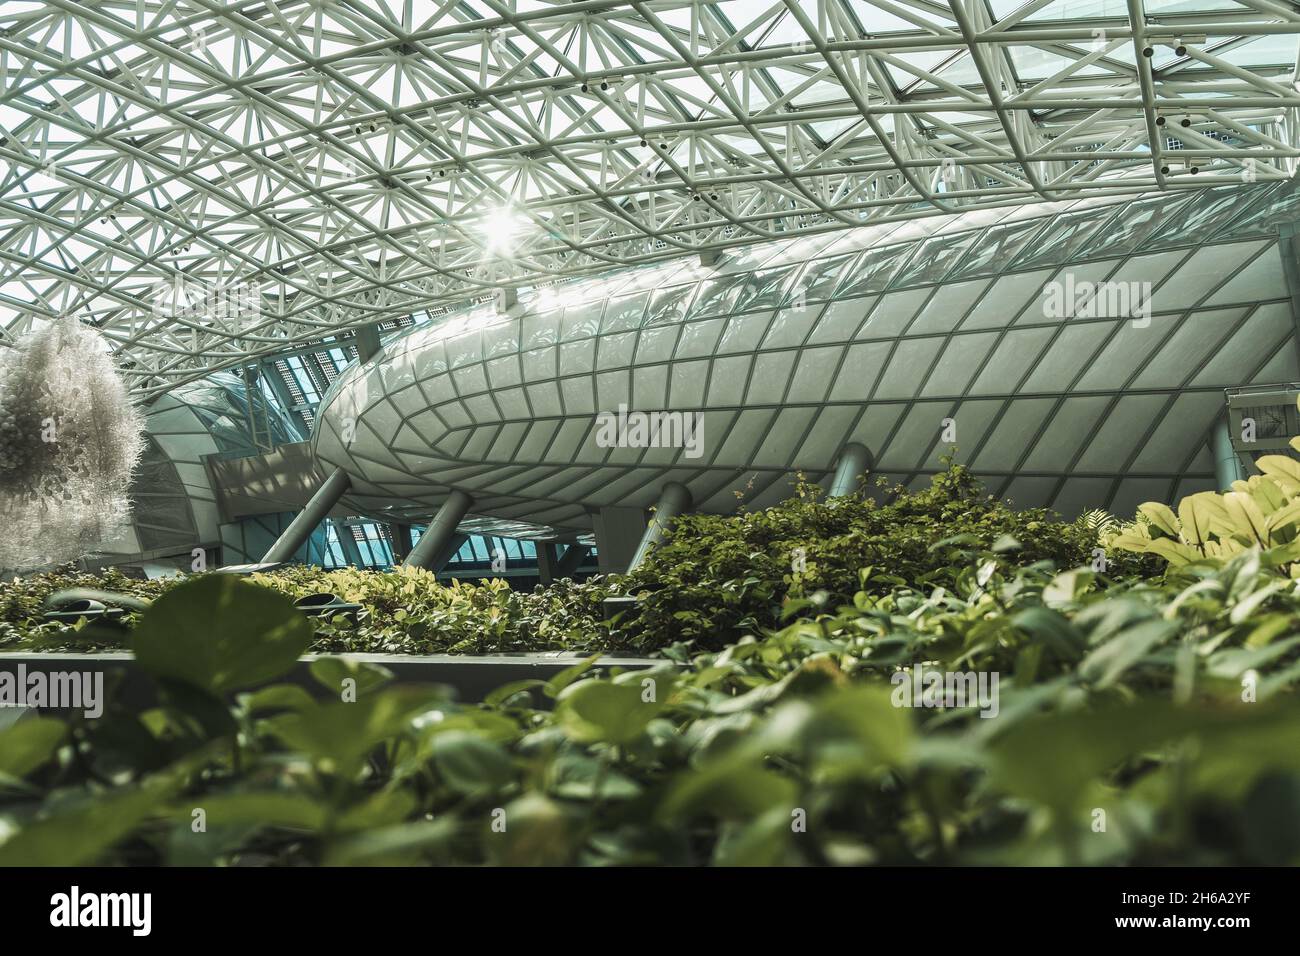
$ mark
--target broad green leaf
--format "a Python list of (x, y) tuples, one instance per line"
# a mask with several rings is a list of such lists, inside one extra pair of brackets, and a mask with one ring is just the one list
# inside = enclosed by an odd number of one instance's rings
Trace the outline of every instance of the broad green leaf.
[(482, 829), (490, 833), (485, 845), (496, 863), (507, 866), (531, 866), (564, 865), (571, 863), (576, 850), (572, 839), (580, 824), (566, 810), (564, 805), (539, 793), (529, 792), (507, 804), (482, 824)]
[(546, 681), (538, 679), (523, 679), (510, 682), (495, 689), (484, 698), (484, 703), (490, 707), (499, 707), (504, 705), (506, 701), (524, 692), (546, 686)]
[(583, 754), (566, 753), (557, 755), (549, 770), (548, 791), (556, 797), (565, 799), (611, 801), (630, 800), (643, 794), (643, 787), (630, 777), (610, 767), (608, 763)]
[(1202, 557), (1196, 551), (1187, 544), (1166, 539), (1153, 539), (1148, 545), (1146, 550), (1157, 554), (1173, 565), (1182, 565)]
[(989, 748), (993, 762), (991, 784), (1013, 795), (1028, 799), (1065, 814), (1087, 804), (1091, 783), (1128, 757), (1148, 751), (1199, 726), (1203, 715), (1156, 700), (1133, 706), (1116, 705), (1093, 711), (1060, 712), (1023, 720), (1000, 735)]
[(159, 775), (136, 787), (127, 787), (108, 793), (90, 793), (69, 804), (61, 804), (52, 812), (18, 829), (0, 844), (0, 866), (45, 867), (49, 866), (70, 867), (86, 866), (98, 862), (102, 854), (160, 809), (163, 801), (179, 787), (179, 780)]
[(496, 792), (512, 783), (516, 777), (515, 765), (509, 754), (499, 745), (467, 731), (454, 731), (435, 735), (430, 742), (430, 750), (435, 767), (442, 780), (457, 793), (473, 796)]
[[(1131, 533), (1121, 533), (1111, 539), (1111, 545), (1117, 548), (1138, 553), (1144, 553), (1150, 549), (1154, 539)], [(1160, 540), (1170, 540), (1168, 539), (1156, 539)]]
[(141, 667), (153, 676), (183, 682), (214, 695), (259, 685), (275, 679), (293, 667), (312, 639), (312, 626), (286, 597), (268, 589), (248, 584), (231, 575), (208, 575), (185, 582), (166, 592), (143, 614), (132, 635), (132, 645)]
[(586, 742), (603, 741), (616, 744), (626, 743), (638, 737), (664, 706), (663, 699), (647, 701), (641, 687), (630, 684), (618, 684), (604, 680), (585, 680), (568, 686), (557, 698), (557, 716), (569, 735), (575, 740)]
[(239, 702), (251, 715), (271, 711), (299, 711), (316, 706), (316, 701), (308, 692), (298, 685), (288, 684), (276, 684), (259, 690), (239, 695)]
[(314, 659), (308, 667), (314, 679), (334, 695), (342, 696), (347, 679), (356, 683), (346, 686), (355, 691), (357, 697), (383, 687), (393, 680), (393, 672), (381, 665), (346, 657), (328, 656)]
[(852, 734), (857, 748), (874, 760), (895, 767), (904, 767), (909, 760), (915, 735), (912, 711), (894, 706), (889, 688), (882, 686), (856, 685), (826, 694), (814, 701), (817, 723), (832, 721)]
[(335, 828), (340, 831), (370, 829), (403, 822), (415, 812), (418, 802), (415, 794), (409, 790), (389, 787), (371, 795), (359, 803), (351, 806), (334, 821)]
[(794, 813), (806, 812), (806, 808), (790, 808), (775, 806), (752, 820), (723, 826), (712, 862), (716, 866), (775, 866), (783, 863), (793, 835)]
[(287, 744), (325, 763), (326, 767), (344, 775), (355, 773), (361, 760), (381, 743), (414, 731), (414, 719), (446, 703), (441, 693), (413, 686), (400, 686), (383, 690), (364, 696), (354, 703), (340, 702), (322, 703), (313, 708), (274, 717), (263, 722), (267, 730)]
[(1081, 655), (1081, 649), (1085, 642), (1077, 629), (1066, 616), (1057, 611), (1044, 607), (1031, 607), (1016, 614), (1011, 621), (1014, 626), (1024, 631), (1031, 637), (1042, 641), (1053, 650), (1058, 658), (1066, 660), (1077, 660)]
[(197, 795), (190, 801), (175, 806), (171, 813), (182, 822), (189, 822), (194, 809), (203, 809), (208, 827), (243, 826), (275, 826), (315, 831), (323, 827), (327, 817), (326, 805), (309, 793), (286, 791), (249, 791)]
[(1203, 502), (1198, 495), (1192, 495), (1184, 498), (1179, 504), (1178, 514), (1183, 540), (1190, 545), (1201, 547), (1210, 537), (1209, 517)]
[(1130, 627), (1093, 650), (1080, 664), (1079, 673), (1082, 678), (1091, 682), (1100, 689), (1111, 685), (1150, 651), (1174, 635), (1180, 629), (1177, 622), (1154, 618), (1142, 622)]
[(748, 820), (777, 809), (788, 811), (795, 806), (797, 787), (794, 780), (765, 767), (762, 753), (742, 744), (701, 762), (699, 766), (676, 775), (657, 811), (658, 817), (665, 822), (681, 818), (691, 818), (705, 814), (726, 820)]
[(29, 716), (0, 732), (0, 775), (21, 779), (51, 758), (67, 735), (67, 725), (58, 719), (36, 716)]
[(324, 862), (325, 866), (411, 866), (422, 862), (427, 854), (448, 848), (458, 833), (457, 821), (452, 817), (448, 816), (428, 821), (416, 821), (366, 830), (332, 841), (326, 852)]
[(1270, 530), (1275, 530), (1293, 525), (1300, 520), (1300, 499), (1296, 499), (1267, 516), (1267, 524)]
[(605, 655), (601, 652), (590, 656), (577, 664), (565, 669), (548, 680), (545, 685), (544, 691), (548, 697), (555, 698), (567, 687), (594, 667), (597, 662)]
[(1286, 456), (1276, 455), (1264, 455), (1256, 459), (1256, 465), (1266, 476), (1275, 481), (1289, 494), (1300, 492), (1300, 463)]

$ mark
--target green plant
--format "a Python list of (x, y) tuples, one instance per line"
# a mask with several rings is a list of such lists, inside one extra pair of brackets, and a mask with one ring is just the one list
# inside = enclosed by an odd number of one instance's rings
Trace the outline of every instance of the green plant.
[[(504, 686), (479, 707), (456, 704), (440, 689), (395, 685), (384, 669), (334, 657), (312, 664), (317, 693), (274, 682), (313, 638), (305, 621), (281, 593), (232, 578), (213, 575), (182, 583), (158, 598), (133, 631), (138, 664), (157, 681), (158, 704), (141, 714), (112, 702), (101, 720), (28, 718), (0, 733), (0, 864), (770, 864), (955, 863), (1052, 864), (1295, 863), (1300, 857), (1293, 820), (1300, 787), (1300, 753), (1294, 746), (1298, 598), (1250, 552), (1188, 584), (1106, 581), (1084, 570), (1056, 572), (1042, 562), (1018, 565), (1016, 543), (1002, 540), (997, 551), (970, 545), (950, 588), (860, 588), (849, 605), (822, 613), (792, 600), (785, 626), (706, 654), (675, 645), (653, 670), (597, 675), (595, 657), (555, 679)], [(974, 709), (897, 707), (895, 679), (920, 667), (1001, 673), (997, 717), (984, 720)]]
[[(850, 601), (861, 587), (880, 595), (900, 586), (919, 588), (950, 586), (963, 572), (970, 547), (990, 547), (1007, 536), (1019, 541), (1021, 561), (1051, 560), (1060, 569), (1093, 562), (1099, 531), (1087, 522), (1064, 523), (1042, 509), (1019, 511), (986, 495), (966, 468), (953, 465), (920, 492), (884, 488), (892, 497), (885, 505), (857, 496), (824, 500), (816, 486), (800, 482), (786, 503), (733, 516), (687, 515), (678, 520), (676, 533), (632, 574), (576, 583), (568, 579), (530, 592), (514, 592), (502, 581), (440, 583), (426, 571), (402, 568), (389, 572), (292, 568), (256, 576), (254, 580), (294, 598), (326, 590), (363, 607), (356, 617), (317, 618), (312, 649), (317, 652), (490, 653), (548, 650), (650, 652), (686, 639), (702, 649), (718, 649), (757, 629), (781, 627), (788, 600), (807, 600), (829, 609)], [(69, 629), (41, 620), (41, 603), (56, 590), (93, 587), (153, 598), (177, 582), (134, 582), (114, 573), (102, 579), (66, 572), (0, 584), (0, 647), (95, 649), (120, 645), (124, 636), (91, 627)], [(1120, 551), (1112, 553), (1108, 573), (1114, 577), (1137, 577), (1158, 567), (1155, 559)], [(610, 625), (601, 604), (607, 597), (634, 594), (638, 602)], [(859, 572), (871, 567), (865, 586)]]
[(1099, 535), (1118, 530), (1120, 523), (1116, 517), (1101, 509), (1092, 509), (1081, 514), (1076, 518), (1075, 523), (1083, 532)]
[[(1283, 455), (1264, 455), (1254, 462), (1262, 474), (1232, 482), (1232, 490), (1226, 493), (1204, 492), (1184, 497), (1175, 511), (1163, 503), (1149, 502), (1140, 506), (1136, 519), (1108, 536), (1109, 545), (1132, 552), (1154, 554), (1176, 567), (1202, 561), (1223, 562), (1256, 547), (1272, 554), (1270, 564), (1291, 577), (1300, 577), (1300, 468), (1300, 462)], [(1300, 438), (1291, 439), (1292, 448), (1300, 453)]]
[[(991, 498), (965, 466), (952, 465), (932, 478), (930, 487), (916, 492), (879, 485), (892, 499), (882, 505), (862, 496), (822, 500), (814, 486), (798, 486), (792, 499), (776, 507), (729, 516), (693, 514), (676, 519), (675, 532), (642, 566), (616, 583), (638, 598), (637, 612), (623, 629), (622, 639), (635, 648), (650, 649), (682, 639), (695, 640), (701, 647), (720, 648), (746, 631), (780, 625), (786, 598), (815, 600), (829, 609), (849, 601), (863, 585), (860, 570), (872, 569), (864, 587), (871, 593), (885, 593), (899, 586), (922, 588), (951, 585), (965, 571), (964, 554), (973, 545), (989, 548), (1005, 536), (1018, 540), (1022, 561), (1052, 560), (1059, 569), (1092, 563), (1099, 532), (1085, 523), (1064, 523), (1044, 509), (1014, 510), (1008, 503)], [(1121, 551), (1112, 555), (1110, 575), (1139, 575), (1155, 566)]]

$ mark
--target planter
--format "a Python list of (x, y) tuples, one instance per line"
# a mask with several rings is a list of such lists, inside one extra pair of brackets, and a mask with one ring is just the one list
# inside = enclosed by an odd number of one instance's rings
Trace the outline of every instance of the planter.
[[(385, 654), (304, 655), (291, 670), (272, 683), (293, 683), (320, 697), (329, 692), (310, 674), (310, 663), (320, 657), (335, 657), (381, 665), (392, 672), (397, 683), (446, 685), (453, 689), (458, 700), (477, 703), (501, 685), (528, 679), (548, 680), (586, 658), (563, 652), (538, 652), (513, 655), (436, 655), (420, 656)], [(42, 653), (0, 652), (0, 671), (17, 674), (21, 665), (27, 673), (103, 673), (106, 692), (113, 687), (130, 705), (142, 711), (155, 704), (155, 682), (138, 667), (131, 652), (119, 651), (90, 654), (59, 652)], [(603, 657), (596, 669), (643, 669), (665, 662), (643, 657)], [(534, 694), (534, 703), (540, 707), (548, 701), (542, 694)]]
[(362, 608), (362, 604), (346, 602), (339, 598), (334, 593), (323, 592), (305, 596), (294, 601), (295, 606), (306, 615), (314, 617), (332, 616), (342, 614), (355, 623), (357, 614)]
[(100, 601), (84, 598), (66, 602), (42, 614), (45, 620), (73, 623), (83, 618), (89, 621), (113, 620), (121, 617), (126, 613), (126, 609), (119, 607), (110, 607)]

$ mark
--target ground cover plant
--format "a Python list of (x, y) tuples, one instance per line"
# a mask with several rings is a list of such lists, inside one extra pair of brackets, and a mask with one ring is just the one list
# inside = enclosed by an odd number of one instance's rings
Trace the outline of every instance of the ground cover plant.
[[(947, 469), (932, 477), (930, 487), (914, 492), (881, 481), (873, 486), (881, 501), (870, 496), (871, 486), (858, 495), (827, 499), (816, 485), (799, 482), (792, 497), (778, 507), (743, 512), (736, 516), (693, 514), (676, 519), (675, 532), (642, 567), (618, 580), (618, 588), (639, 598), (635, 618), (623, 637), (630, 645), (648, 650), (678, 640), (692, 640), (702, 647), (720, 649), (744, 633), (780, 625), (789, 600), (814, 599), (831, 608), (852, 600), (858, 589), (881, 596), (900, 586), (916, 588), (951, 587), (970, 571), (952, 544), (976, 542), (988, 547), (1007, 535), (1019, 542), (1018, 561), (1025, 563), (1049, 559), (1060, 569), (1096, 563), (1100, 527), (1093, 521), (1064, 522), (1046, 509), (1015, 509), (1012, 503), (990, 497), (966, 467), (946, 462)], [(1129, 578), (1157, 570), (1158, 562), (1114, 548), (1104, 556), (1107, 575)]]
[[(689, 515), (679, 520), (679, 531), (633, 574), (578, 583), (567, 580), (530, 592), (513, 592), (504, 581), (438, 583), (434, 575), (414, 568), (385, 572), (351, 569), (290, 568), (250, 579), (294, 598), (327, 591), (363, 607), (355, 618), (315, 618), (313, 652), (486, 653), (557, 650), (647, 653), (684, 640), (701, 649), (720, 649), (750, 633), (781, 626), (788, 600), (815, 600), (828, 609), (850, 601), (860, 588), (879, 595), (898, 587), (951, 586), (970, 570), (952, 558), (955, 549), (939, 542), (977, 541), (988, 547), (1006, 535), (1020, 541), (1019, 561), (1051, 560), (1060, 568), (1095, 563), (1099, 526), (1094, 522), (1064, 522), (1042, 509), (1020, 511), (987, 495), (964, 467), (951, 465), (920, 492), (877, 486), (881, 503), (863, 495), (826, 500), (815, 486), (800, 482), (787, 503), (730, 516)], [(137, 581), (112, 571), (100, 576), (62, 571), (0, 583), (0, 650), (104, 649), (125, 646), (126, 632), (90, 627), (71, 628), (44, 620), (45, 601), (60, 591), (93, 589), (153, 600), (180, 580)], [(1105, 571), (1111, 578), (1131, 577), (1160, 568), (1157, 558), (1111, 549)], [(635, 595), (638, 603), (611, 624), (602, 605), (606, 597)]]
[[(1278, 540), (1166, 564), (1161, 554), (1127, 553), (1120, 537), (1142, 533), (1096, 514), (1070, 524), (988, 500), (964, 472), (952, 468), (920, 494), (898, 494), (884, 505), (797, 495), (788, 505), (730, 519), (701, 519), (654, 555), (662, 582), (648, 572), (523, 595), (498, 582), (440, 588), (428, 573), (296, 570), (244, 580), (214, 574), (161, 583), (110, 576), (28, 578), (5, 587), (0, 610), (19, 646), (128, 645), (156, 685), (157, 703), (141, 714), (113, 701), (102, 718), (31, 716), (0, 732), (0, 863), (222, 864), (468, 863), (472, 864), (1289, 863), (1300, 861), (1300, 701), (1300, 583), (1288, 577), (1300, 543)], [(396, 685), (384, 669), (339, 656), (314, 661), (315, 693), (277, 682), (305, 650), (559, 647), (597, 651), (561, 677), (502, 687), (481, 704), (459, 703), (447, 689)], [(56, 629), (38, 617), (50, 592), (67, 585), (120, 588), (149, 603), (116, 638)], [(311, 621), (290, 600), (324, 590), (363, 604), (360, 620)], [(652, 649), (663, 659), (649, 671), (599, 671), (600, 650)], [(632, 592), (641, 598), (631, 622), (604, 623), (602, 597)], [(709, 593), (730, 595), (707, 630)]]
[[(1279, 589), (1278, 557), (1253, 550), (1223, 561), (1178, 567), (1159, 580), (1107, 581), (1089, 569), (1056, 570), (1048, 561), (1024, 561), (1021, 543), (1004, 536), (992, 548), (972, 539), (935, 545), (958, 574), (944, 587), (875, 586), (866, 570), (850, 603), (836, 607), (814, 597), (788, 601), (784, 626), (753, 634), (718, 652), (669, 645), (653, 670), (596, 675), (594, 659), (550, 681), (504, 686), (481, 705), (458, 704), (445, 689), (392, 684), (383, 669), (336, 657), (314, 662), (318, 694), (275, 682), (315, 639), (310, 625), (281, 593), (236, 578), (206, 575), (170, 588), (141, 615), (131, 636), (137, 662), (156, 682), (159, 703), (140, 714), (111, 703), (101, 719), (29, 717), (0, 732), (0, 864), (467, 864), (1286, 863), (1300, 862), (1300, 749), (1297, 744), (1298, 598), (1293, 583)], [(998, 674), (995, 697), (944, 707), (943, 693), (908, 696), (928, 672)]]

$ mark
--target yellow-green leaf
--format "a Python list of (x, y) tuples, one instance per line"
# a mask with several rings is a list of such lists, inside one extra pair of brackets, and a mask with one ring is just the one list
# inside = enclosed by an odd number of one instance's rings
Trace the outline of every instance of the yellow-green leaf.
[(1157, 502), (1148, 502), (1139, 506), (1139, 512), (1147, 518), (1149, 522), (1172, 537), (1177, 538), (1181, 530), (1177, 516), (1167, 505)]
[(1178, 512), (1181, 528), (1181, 537), (1186, 543), (1197, 546), (1203, 546), (1210, 533), (1205, 510), (1195, 495), (1184, 498), (1180, 503)]
[(1165, 558), (1170, 564), (1177, 565), (1185, 564), (1200, 557), (1191, 547), (1180, 542), (1176, 542), (1169, 539), (1162, 538), (1152, 540), (1148, 545), (1146, 550)]
[(1256, 464), (1263, 473), (1278, 483), (1288, 494), (1294, 494), (1300, 490), (1300, 463), (1286, 456), (1276, 455), (1265, 455), (1256, 460)]
[(1296, 500), (1277, 510), (1267, 516), (1268, 527), (1272, 530), (1279, 529), (1295, 523), (1300, 517), (1300, 500)]
[(1251, 495), (1239, 492), (1229, 492), (1223, 496), (1223, 503), (1228, 517), (1234, 526), (1235, 532), (1241, 534), (1247, 542), (1257, 543), (1265, 547), (1269, 546), (1271, 539), (1268, 522)]

